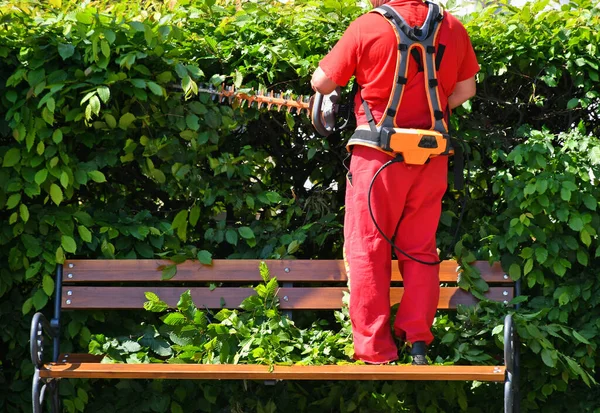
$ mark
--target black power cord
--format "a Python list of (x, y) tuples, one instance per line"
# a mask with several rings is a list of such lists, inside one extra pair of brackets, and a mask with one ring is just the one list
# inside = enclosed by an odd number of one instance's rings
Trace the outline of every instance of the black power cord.
[[(405, 161), (399, 153), (395, 158), (390, 160), (380, 167), (373, 177), (370, 183), (368, 193), (368, 208), (370, 216), (376, 228), (381, 235), (396, 251), (410, 259), (421, 264), (433, 266), (441, 264), (444, 260), (430, 261), (424, 261), (412, 256), (395, 245), (392, 239), (388, 238), (378, 224), (373, 213), (371, 203), (371, 195), (374, 183), (376, 179), (383, 170), (395, 163)], [(463, 195), (463, 199), (461, 205), (461, 209), (456, 230), (451, 245), (455, 245), (458, 237), (459, 232), (465, 212), (468, 190), (468, 185), (466, 182), (465, 187), (465, 195)], [(468, 160), (467, 163), (467, 181), (469, 173)], [(444, 256), (449, 253), (447, 251)]]

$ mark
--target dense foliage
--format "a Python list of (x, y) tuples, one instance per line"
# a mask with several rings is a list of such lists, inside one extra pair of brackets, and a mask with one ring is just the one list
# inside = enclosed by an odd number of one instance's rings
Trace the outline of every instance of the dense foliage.
[[(315, 321), (308, 328), (302, 329), (296, 327), (295, 323), (279, 311), (277, 292), (279, 287), (276, 278), (271, 278), (266, 264), (262, 262), (259, 268), (263, 283), (254, 288), (256, 294), (244, 299), (240, 305), (241, 310), (222, 309), (216, 313), (195, 306), (189, 290), (183, 293), (176, 307), (172, 309), (154, 293), (147, 292), (144, 307), (148, 311), (161, 314), (161, 325), (157, 326), (143, 323), (137, 331), (132, 331), (125, 337), (109, 338), (102, 334), (94, 335), (89, 345), (90, 353), (104, 356), (103, 362), (147, 363), (152, 362), (183, 363), (220, 363), (237, 364), (241, 362), (255, 364), (334, 364), (344, 357), (353, 354), (349, 324), (340, 333), (323, 329), (323, 321)], [(345, 322), (348, 314), (337, 312), (338, 320)]]
[[(0, 2), (0, 214), (3, 224), (0, 231), (0, 374), (0, 411), (28, 411), (32, 367), (28, 359), (28, 325), (34, 310), (51, 315), (54, 267), (68, 256), (136, 258), (169, 257), (177, 261), (192, 257), (208, 264), (212, 258), (341, 258), (345, 134), (323, 139), (314, 136), (307, 119), (301, 116), (228, 107), (196, 93), (199, 84), (232, 84), (309, 94), (308, 80), (313, 69), (351, 20), (364, 11), (351, 0), (277, 2), (262, 0), (232, 4), (210, 0), (122, 2), (49, 0)], [(522, 307), (515, 319), (523, 342), (522, 411), (593, 411), (600, 403), (600, 395), (594, 378), (598, 357), (600, 303), (597, 298), (599, 253), (598, 183), (600, 156), (598, 101), (600, 10), (589, 0), (578, 0), (559, 9), (542, 0), (520, 9), (493, 7), (464, 19), (482, 66), (476, 99), (458, 110), (453, 119), (454, 134), (466, 142), (470, 156), (469, 199), (456, 255), (467, 262), (473, 258), (499, 260), (513, 279), (523, 279)], [(280, 383), (268, 387), (261, 383), (123, 382), (91, 381), (62, 381), (66, 411), (285, 411), (349, 411), (500, 412), (502, 392), (499, 385), (475, 383)], [(440, 314), (433, 329), (437, 339), (432, 353), (439, 362), (489, 362), (499, 352), (502, 315), (508, 310), (489, 302), (455, 315)], [(160, 326), (161, 320), (142, 314), (93, 313), (68, 314), (63, 331), (64, 351), (87, 349), (91, 342), (133, 331), (142, 320)], [(451, 190), (446, 199), (439, 239), (442, 251), (450, 247), (461, 195)], [(487, 288), (472, 270), (466, 272), (462, 285), (478, 294)], [(316, 318), (296, 320), (298, 331), (309, 328)], [(247, 315), (223, 312), (216, 321), (222, 322)], [(175, 267), (167, 267), (165, 277), (175, 276)], [(272, 346), (271, 358), (284, 349)]]

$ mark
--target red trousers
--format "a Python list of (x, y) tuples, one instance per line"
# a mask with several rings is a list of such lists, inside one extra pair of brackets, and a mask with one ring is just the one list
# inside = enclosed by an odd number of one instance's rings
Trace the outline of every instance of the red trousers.
[[(356, 145), (353, 149), (345, 199), (344, 250), (349, 279), (350, 295), (349, 308), (354, 340), (355, 358), (370, 363), (384, 363), (398, 359), (398, 352), (390, 326), (391, 307), (390, 298), (391, 266), (391, 246), (377, 230), (369, 214), (367, 198), (371, 181), (378, 169), (392, 157), (382, 152), (365, 146)], [(418, 259), (430, 262), (439, 260), (436, 248), (436, 233), (441, 211), (441, 201), (447, 187), (447, 156), (434, 157), (426, 165), (407, 165), (403, 162), (397, 162), (387, 167), (376, 179), (371, 192), (371, 207), (377, 223), (390, 240), (396, 229), (395, 242), (399, 248)], [(393, 327), (396, 337), (409, 342), (424, 341), (428, 344), (434, 339), (431, 330), (439, 299), (439, 265), (432, 266), (418, 263), (397, 252), (405, 289)]]

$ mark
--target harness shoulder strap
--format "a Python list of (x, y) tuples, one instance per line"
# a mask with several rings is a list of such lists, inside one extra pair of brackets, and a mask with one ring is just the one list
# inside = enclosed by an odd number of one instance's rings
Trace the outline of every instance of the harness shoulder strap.
[[(428, 2), (428, 15), (421, 27), (411, 27), (395, 9), (386, 5), (374, 9), (373, 12), (379, 13), (390, 22), (396, 33), (399, 40), (398, 49), (398, 56), (396, 70), (396, 80), (384, 115), (378, 126), (385, 127), (395, 127), (395, 116), (399, 107), (407, 79), (409, 55), (417, 47), (423, 49), (425, 78), (426, 82), (425, 87), (427, 91), (432, 115), (432, 129), (442, 133), (448, 133), (448, 129), (444, 118), (439, 99), (437, 79), (437, 71), (435, 53), (435, 42), (443, 15), (438, 4)], [(367, 114), (367, 118), (372, 118), (371, 110), (367, 111), (368, 105), (363, 101), (363, 105)], [(372, 132), (376, 128), (373, 121), (369, 122)]]

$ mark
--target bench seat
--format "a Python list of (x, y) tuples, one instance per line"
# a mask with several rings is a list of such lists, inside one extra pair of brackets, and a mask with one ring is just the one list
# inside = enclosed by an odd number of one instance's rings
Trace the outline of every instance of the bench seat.
[(437, 380), (445, 380), (460, 381), (471, 380), (497, 382), (505, 382), (505, 366), (439, 366), (435, 365), (423, 366), (401, 365), (363, 365), (351, 364), (310, 366), (300, 365), (285, 366), (279, 365), (274, 366), (241, 364), (163, 364), (156, 363), (146, 364), (100, 364), (102, 357), (86, 354), (64, 354), (59, 357), (60, 362), (46, 364), (40, 372), (40, 378), (91, 378), (114, 379), (142, 379), (151, 377), (158, 379), (208, 379), (289, 380), (422, 380), (426, 381)]

